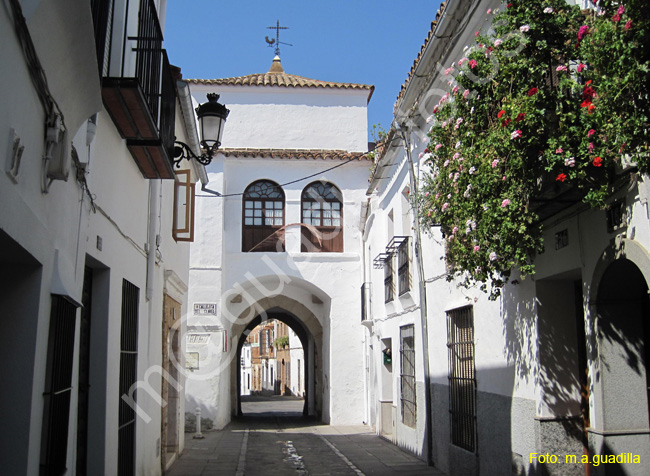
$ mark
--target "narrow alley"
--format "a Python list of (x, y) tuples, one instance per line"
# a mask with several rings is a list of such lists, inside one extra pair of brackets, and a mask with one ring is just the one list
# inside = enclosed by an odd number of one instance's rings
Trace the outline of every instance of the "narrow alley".
[(261, 398), (257, 397), (242, 402), (243, 416), (234, 420), (222, 431), (208, 431), (203, 433), (205, 439), (194, 439), (187, 433), (185, 450), (180, 458), (165, 475), (172, 476), (262, 475), (266, 476), (293, 475), (309, 476), (326, 475), (338, 476), (351, 475), (432, 475), (443, 476), (442, 472), (427, 466), (425, 462), (403, 451), (394, 445), (376, 435), (366, 426), (330, 426), (302, 417), (303, 400), (278, 397)]

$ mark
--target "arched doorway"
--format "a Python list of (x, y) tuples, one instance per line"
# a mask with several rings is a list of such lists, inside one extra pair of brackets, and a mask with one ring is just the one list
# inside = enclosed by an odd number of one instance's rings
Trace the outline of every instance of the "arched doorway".
[[(595, 419), (592, 423), (590, 445), (594, 454), (605, 455), (631, 453), (640, 456), (642, 460), (650, 454), (649, 434), (650, 416), (649, 373), (647, 367), (650, 360), (650, 298), (648, 294), (648, 274), (650, 270), (650, 256), (638, 243), (624, 240), (618, 253), (605, 253), (596, 268), (593, 285), (591, 313), (595, 318), (592, 323), (595, 331), (591, 341), (594, 345), (590, 350), (592, 359), (591, 380), (594, 392)], [(618, 474), (626, 464), (622, 463), (616, 470), (613, 466), (605, 468), (606, 474)]]
[[(264, 298), (250, 303), (234, 316), (231, 332), (237, 347), (230, 366), (230, 394), (231, 416), (241, 415), (240, 393), (241, 383), (240, 361), (242, 348), (249, 332), (262, 322), (271, 319), (276, 319), (286, 324), (295, 331), (302, 344), (304, 355), (303, 371), (305, 401), (303, 415), (321, 419), (329, 398), (328, 389), (324, 386), (323, 339), (324, 329), (320, 319), (312, 309), (312, 305), (325, 308), (326, 295), (321, 299), (316, 294), (308, 293), (309, 300), (303, 298), (299, 300), (288, 296), (295, 288), (285, 287), (287, 294)], [(326, 315), (328, 309), (324, 309)]]
[[(304, 374), (305, 395), (302, 416), (317, 416), (312, 410), (310, 414), (310, 408), (315, 409), (317, 406), (315, 401), (315, 394), (313, 390), (314, 380), (312, 376), (315, 370), (310, 361), (317, 359), (317, 354), (310, 359), (308, 350), (313, 339), (308, 330), (297, 317), (281, 308), (276, 308), (255, 317), (242, 332), (237, 345), (237, 357), (234, 362), (242, 362), (244, 344), (252, 333), (260, 333), (259, 339), (254, 339), (258, 346), (258, 356), (268, 352), (264, 348), (269, 347), (267, 323), (278, 321), (287, 325), (297, 336), (302, 347), (302, 363), (299, 359), (297, 363), (300, 368), (297, 375)], [(286, 374), (289, 367), (289, 361), (285, 358), (278, 360), (276, 374), (277, 382), (270, 382), (273, 394), (284, 395), (284, 389), (280, 389), (277, 384), (282, 381), (286, 381)], [(242, 390), (247, 383), (242, 381), (242, 372), (238, 370), (236, 386), (236, 416), (243, 415), (241, 402)], [(268, 386), (261, 385), (254, 385), (253, 390), (268, 389)], [(255, 367), (250, 373), (258, 378)]]

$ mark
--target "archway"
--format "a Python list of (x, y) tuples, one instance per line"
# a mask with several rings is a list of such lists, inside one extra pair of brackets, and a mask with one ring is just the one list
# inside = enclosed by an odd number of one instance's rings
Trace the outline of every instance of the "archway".
[[(595, 454), (619, 454), (627, 452), (646, 458), (650, 453), (648, 442), (650, 415), (648, 388), (650, 384), (648, 364), (650, 360), (650, 299), (648, 295), (648, 279), (650, 275), (650, 255), (640, 244), (630, 240), (621, 240), (619, 247), (606, 249), (596, 267), (592, 282), (590, 311), (593, 329), (591, 353), (592, 367), (591, 372), (596, 418), (592, 425), (590, 444)], [(607, 473), (621, 470), (607, 467)]]
[[(301, 368), (299, 372), (304, 372), (304, 385), (305, 383), (304, 402), (302, 412), (303, 416), (317, 416), (318, 412), (315, 400), (314, 383), (313, 375), (315, 371), (311, 361), (317, 359), (317, 354), (310, 359), (309, 347), (314, 341), (308, 330), (296, 316), (281, 308), (275, 308), (256, 316), (248, 325), (242, 333), (240, 337), (237, 345), (235, 362), (241, 362), (243, 346), (251, 332), (264, 325), (266, 322), (279, 321), (285, 324), (294, 331), (300, 341), (303, 351), (303, 361), (299, 364)], [(242, 383), (241, 379), (242, 375), (241, 371), (237, 371), (237, 381), (235, 387), (236, 413), (237, 417), (242, 415), (241, 396)], [(281, 376), (280, 372), (286, 372), (286, 363), (277, 369), (277, 377), (279, 380)], [(262, 342), (258, 342), (258, 345), (262, 346)]]
[(236, 416), (241, 415), (240, 393), (241, 375), (239, 368), (242, 347), (249, 332), (262, 322), (271, 319), (276, 319), (286, 324), (294, 330), (301, 342), (304, 353), (304, 368), (305, 400), (303, 415), (320, 419), (323, 415), (323, 409), (328, 400), (327, 390), (324, 386), (323, 363), (323, 320), (327, 325), (327, 319), (317, 316), (318, 313), (326, 316), (329, 311), (329, 297), (322, 293), (316, 294), (310, 289), (308, 293), (294, 286), (285, 288), (285, 294), (260, 299), (240, 308), (241, 309), (232, 325), (231, 332), (237, 343), (236, 353), (230, 367), (230, 391), (231, 415)]

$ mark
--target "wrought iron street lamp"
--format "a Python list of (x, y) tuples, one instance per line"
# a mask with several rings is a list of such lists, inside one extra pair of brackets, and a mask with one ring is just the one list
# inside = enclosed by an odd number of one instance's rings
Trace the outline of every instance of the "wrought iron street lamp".
[(214, 93), (207, 94), (208, 102), (199, 105), (196, 110), (199, 123), (200, 143), (201, 148), (206, 151), (202, 155), (196, 156), (188, 145), (179, 141), (175, 141), (174, 152), (174, 166), (179, 167), (182, 160), (187, 159), (194, 159), (203, 165), (209, 165), (215, 153), (221, 144), (221, 139), (226, 119), (230, 111), (222, 104), (218, 103), (219, 95)]

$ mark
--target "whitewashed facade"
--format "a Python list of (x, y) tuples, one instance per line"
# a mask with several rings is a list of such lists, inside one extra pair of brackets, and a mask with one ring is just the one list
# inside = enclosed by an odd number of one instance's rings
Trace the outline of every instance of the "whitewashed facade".
[[(0, 307), (6, 323), (0, 338), (0, 352), (7, 364), (0, 373), (4, 390), (0, 399), (0, 418), (5, 429), (0, 436), (0, 464), (3, 474), (29, 475), (62, 474), (158, 475), (184, 449), (183, 412), (181, 318), (186, 312), (190, 246), (175, 232), (174, 215), (177, 184), (166, 144), (175, 136), (188, 143), (198, 143), (186, 83), (179, 82), (165, 60), (161, 43), (149, 50), (162, 68), (151, 94), (157, 95), (164, 84), (163, 99), (154, 99), (140, 109), (152, 142), (142, 143), (142, 132), (124, 130), (135, 96), (126, 99), (124, 111), (113, 108), (116, 82), (131, 93), (142, 78), (134, 68), (137, 54), (131, 49), (142, 41), (138, 17), (156, 27), (160, 42), (165, 2), (42, 1), (9, 1), (0, 13), (0, 37), (2, 41), (0, 144), (3, 172), (0, 176), (0, 266), (1, 272)], [(206, 171), (184, 163), (186, 185), (195, 184)], [(109, 52), (96, 46), (101, 30), (112, 47)], [(113, 7), (112, 28), (100, 13)], [(122, 50), (121, 43), (129, 35), (129, 47)]]
[[(300, 337), (304, 351), (303, 372), (306, 400), (305, 413), (335, 424), (362, 422), (363, 402), (355, 397), (363, 392), (362, 365), (362, 331), (355, 318), (358, 314), (361, 259), (359, 219), (370, 164), (362, 156), (367, 149), (367, 106), (372, 90), (370, 86), (316, 81), (284, 73), (277, 57), (270, 71), (264, 74), (214, 80), (189, 80), (195, 102), (203, 102), (208, 92), (217, 92), (230, 110), (220, 151), (207, 169), (211, 188), (223, 195), (219, 197), (203, 193), (197, 199), (197, 238), (192, 246), (189, 301), (217, 304), (218, 316), (209, 318), (190, 317), (189, 326), (214, 326), (215, 331), (227, 337), (227, 347), (212, 351), (206, 346), (202, 351), (203, 380), (188, 381), (187, 402), (195, 402), (222, 428), (239, 410), (237, 390), (238, 359), (243, 339), (264, 318), (277, 318), (292, 327)], [(340, 190), (343, 220), (342, 252), (301, 252), (301, 195), (307, 186), (317, 180), (325, 180)], [(257, 180), (271, 181), (279, 186), (283, 195), (284, 252), (243, 252), (243, 192)]]
[[(422, 234), (423, 272), (419, 268), (412, 244), (417, 240), (409, 196), (410, 187), (409, 156), (413, 158), (415, 178), (425, 166), (421, 158), (428, 143), (426, 118), (446, 87), (445, 67), (463, 56), (463, 47), (473, 43), (475, 31), (488, 28), (486, 10), (500, 6), (495, 2), (449, 1), (439, 13), (396, 104), (395, 125), (402, 125), (407, 140), (400, 140), (401, 131), (396, 127), (389, 132), (389, 145), (381, 156), (368, 189), (370, 204), (364, 227), (364, 281), (369, 290), (365, 300), (365, 346), (368, 416), (378, 433), (431, 461), (449, 475), (551, 474), (566, 475), (588, 474), (582, 464), (564, 464), (566, 454), (583, 456), (582, 434), (586, 435), (589, 455), (638, 455), (642, 464), (634, 464), (629, 457), (620, 463), (592, 465), (590, 475), (647, 474), (645, 462), (650, 455), (647, 382), (648, 310), (647, 284), (650, 278), (650, 243), (647, 177), (639, 177), (611, 198), (612, 208), (624, 212), (620, 222), (605, 211), (588, 209), (579, 202), (544, 219), (545, 252), (535, 259), (536, 275), (505, 287), (501, 298), (492, 302), (479, 289), (465, 289), (445, 280), (444, 239), (437, 228)], [(462, 330), (472, 346), (474, 371), (468, 399), (450, 390), (451, 329)], [(473, 450), (451, 441), (451, 399), (466, 403), (472, 422), (464, 430)], [(392, 238), (408, 243), (410, 288), (399, 295), (398, 249), (390, 244)], [(404, 374), (415, 373), (415, 422), (404, 415), (413, 408), (405, 400)], [(562, 464), (545, 464), (530, 455), (535, 453), (557, 455)], [(469, 21), (457, 41), (450, 43), (459, 18)], [(394, 283), (394, 296), (388, 301), (384, 287), (390, 273)], [(427, 398), (430, 402), (431, 439), (427, 438), (426, 417)], [(413, 348), (414, 372), (401, 355)], [(429, 395), (425, 391), (425, 366), (429, 367)], [(386, 274), (385, 260), (392, 259), (393, 272)], [(426, 300), (421, 300), (419, 282), (426, 288)], [(588, 391), (580, 393), (586, 371)], [(392, 361), (386, 361), (386, 349), (391, 349)], [(412, 325), (413, 341), (407, 339)], [(588, 410), (588, 425), (582, 418)]]

